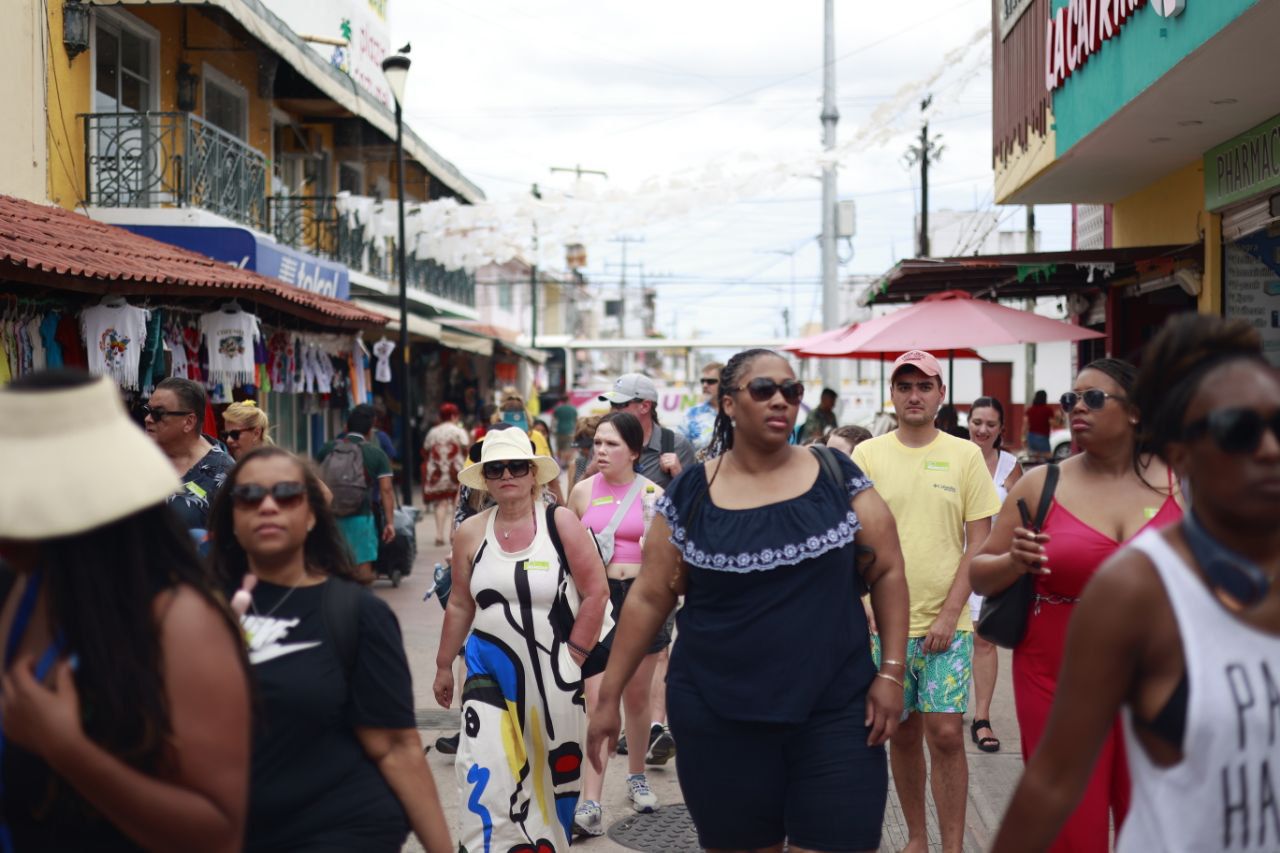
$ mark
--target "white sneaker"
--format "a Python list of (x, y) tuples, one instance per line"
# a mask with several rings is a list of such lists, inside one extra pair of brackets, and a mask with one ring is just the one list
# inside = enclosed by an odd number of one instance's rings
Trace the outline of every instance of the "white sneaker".
[(658, 806), (658, 800), (655, 794), (650, 790), (645, 774), (636, 774), (627, 776), (627, 780), (633, 809), (637, 812), (645, 814), (655, 812)]
[(590, 800), (585, 800), (575, 809), (573, 832), (575, 836), (596, 837), (604, 834), (601, 804)]

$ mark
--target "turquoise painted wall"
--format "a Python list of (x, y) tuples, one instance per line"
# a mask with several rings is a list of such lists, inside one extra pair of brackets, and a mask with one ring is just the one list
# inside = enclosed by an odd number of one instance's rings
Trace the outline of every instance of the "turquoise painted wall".
[[(1059, 158), (1138, 95), (1157, 81), (1183, 59), (1260, 0), (1187, 0), (1184, 12), (1176, 18), (1162, 18), (1148, 5), (1138, 10), (1124, 25), (1118, 34), (1106, 42), (1058, 88), (1053, 97), (1053, 109), (1056, 126), (1056, 153)], [(1069, 5), (1069, 0), (1052, 0), (1053, 11)], [(1037, 69), (1042, 79), (1044, 69)]]

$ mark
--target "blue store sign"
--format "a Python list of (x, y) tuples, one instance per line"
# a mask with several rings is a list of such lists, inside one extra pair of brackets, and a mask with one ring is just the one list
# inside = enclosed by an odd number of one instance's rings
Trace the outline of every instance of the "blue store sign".
[(271, 242), (245, 229), (228, 227), (168, 226), (125, 225), (127, 230), (165, 243), (194, 251), (216, 260), (255, 271), (301, 289), (344, 300), (349, 299), (350, 287), (348, 269), (340, 263), (323, 260), (306, 253)]

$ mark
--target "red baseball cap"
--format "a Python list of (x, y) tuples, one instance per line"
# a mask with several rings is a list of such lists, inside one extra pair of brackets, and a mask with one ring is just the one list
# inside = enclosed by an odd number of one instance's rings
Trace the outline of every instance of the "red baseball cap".
[(894, 361), (890, 377), (892, 382), (898, 371), (904, 367), (912, 367), (928, 375), (940, 378), (942, 372), (939, 362), (932, 354), (919, 350), (912, 350), (904, 353)]

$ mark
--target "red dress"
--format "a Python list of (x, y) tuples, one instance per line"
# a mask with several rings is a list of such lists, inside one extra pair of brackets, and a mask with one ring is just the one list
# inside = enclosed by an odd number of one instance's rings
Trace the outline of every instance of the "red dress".
[[(1030, 615), (1026, 635), (1013, 654), (1013, 682), (1024, 762), (1033, 754), (1044, 733), (1056, 689), (1072, 606), (1101, 564), (1124, 545), (1089, 526), (1053, 500), (1042, 529), (1052, 537), (1045, 547), (1052, 574), (1036, 578), (1036, 593), (1051, 600), (1037, 600)], [(1105, 853), (1109, 848), (1109, 809), (1114, 815), (1117, 833), (1129, 806), (1130, 785), (1119, 717), (1105, 740), (1082, 799), (1050, 849), (1062, 853)], [(1150, 527), (1161, 527), (1181, 519), (1182, 511), (1171, 495), (1139, 532)]]

